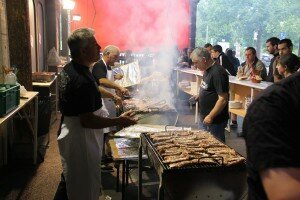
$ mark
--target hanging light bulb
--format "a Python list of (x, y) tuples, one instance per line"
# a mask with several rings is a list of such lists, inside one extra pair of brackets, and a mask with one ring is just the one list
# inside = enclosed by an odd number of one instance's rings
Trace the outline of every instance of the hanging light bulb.
[(80, 21), (81, 19), (81, 15), (77, 14), (74, 14), (72, 18), (73, 21)]
[(63, 9), (69, 10), (73, 10), (75, 6), (75, 1), (71, 0), (63, 0)]

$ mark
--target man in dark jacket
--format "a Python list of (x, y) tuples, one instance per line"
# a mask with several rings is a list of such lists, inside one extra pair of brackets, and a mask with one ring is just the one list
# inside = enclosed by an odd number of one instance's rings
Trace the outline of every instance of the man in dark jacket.
[(236, 71), (233, 65), (228, 58), (224, 53), (221, 46), (219, 45), (214, 45), (211, 51), (211, 57), (219, 64), (224, 67), (229, 75), (236, 76)]
[(300, 159), (299, 155), (300, 149), (299, 143), (300, 137), (298, 129), (299, 127), (300, 103), (300, 73), (298, 72), (265, 89), (251, 104), (247, 111), (243, 125), (243, 133), (245, 134), (247, 150), (248, 182), (248, 200), (274, 199), (300, 199)]
[(270, 37), (266, 42), (266, 49), (269, 53), (273, 55), (273, 59), (272, 57), (269, 67), (268, 75), (267, 76), (266, 81), (270, 82), (274, 82), (274, 70), (276, 70), (276, 66), (272, 66), (274, 65), (274, 61), (279, 57), (278, 47), (278, 43), (281, 41), (276, 37)]

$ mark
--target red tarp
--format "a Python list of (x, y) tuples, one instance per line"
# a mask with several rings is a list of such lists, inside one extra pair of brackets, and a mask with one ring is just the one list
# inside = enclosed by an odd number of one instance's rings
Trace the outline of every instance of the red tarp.
[(102, 48), (110, 44), (117, 45), (122, 50), (130, 49), (134, 51), (141, 51), (147, 48), (153, 52), (163, 46), (169, 47), (176, 44), (181, 49), (188, 46), (189, 36), (189, 26), (190, 22), (189, 11), (189, 0), (111, 0), (107, 1), (101, 0), (75, 0), (76, 4), (74, 10), (71, 11), (71, 20), (73, 14), (77, 14), (81, 15), (81, 21), (71, 21), (71, 29), (72, 30), (83, 27), (89, 27), (95, 29), (96, 33), (96, 38)]

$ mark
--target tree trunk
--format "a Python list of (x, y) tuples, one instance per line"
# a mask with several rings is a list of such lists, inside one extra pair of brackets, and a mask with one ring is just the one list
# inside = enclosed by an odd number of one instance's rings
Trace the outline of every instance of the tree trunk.
[(190, 0), (190, 30), (189, 47), (191, 48), (195, 48), (195, 44), (196, 30), (196, 19), (197, 5), (199, 2), (199, 0)]
[(257, 52), (256, 54), (259, 59), (260, 59), (261, 55), (262, 38), (262, 29), (260, 26), (257, 32), (258, 33), (257, 37), (257, 41), (256, 52)]

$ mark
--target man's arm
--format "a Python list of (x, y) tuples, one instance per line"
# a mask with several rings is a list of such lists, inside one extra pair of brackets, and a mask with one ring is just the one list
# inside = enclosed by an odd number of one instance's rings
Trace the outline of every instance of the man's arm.
[(260, 172), (261, 179), (266, 193), (268, 197), (268, 199), (273, 200), (296, 200), (300, 199), (300, 168), (270, 168), (272, 169), (267, 169)]
[(109, 98), (114, 100), (117, 105), (121, 105), (122, 104), (122, 100), (119, 96), (114, 94), (100, 86), (99, 87), (99, 88), (102, 98)]
[(228, 101), (228, 94), (226, 93), (222, 93), (218, 95), (218, 99), (214, 107), (209, 114), (205, 117), (203, 122), (205, 123), (203, 124), (211, 124), (215, 116), (216, 116), (223, 110), (226, 105)]
[(113, 126), (117, 126), (126, 127), (131, 125), (136, 124), (136, 120), (132, 118), (134, 114), (132, 111), (130, 111), (123, 113), (120, 117), (114, 118), (107, 118), (96, 115), (95, 114), (91, 112), (83, 114), (80, 115), (80, 121), (81, 125), (85, 128), (99, 129)]
[(115, 83), (111, 81), (106, 78), (100, 78), (99, 80), (100, 84), (108, 88), (110, 88), (121, 91), (124, 94), (128, 94), (128, 90), (127, 89), (122, 87)]

